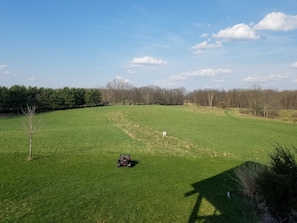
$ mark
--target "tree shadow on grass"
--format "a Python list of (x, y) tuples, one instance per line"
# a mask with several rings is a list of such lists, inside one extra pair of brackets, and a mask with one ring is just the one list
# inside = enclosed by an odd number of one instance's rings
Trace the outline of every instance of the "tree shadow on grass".
[[(194, 190), (185, 193), (185, 197), (194, 196), (198, 196), (188, 220), (189, 223), (205, 222), (218, 222), (222, 223), (243, 222), (253, 222), (252, 220), (254, 216), (248, 204), (244, 200), (242, 196), (238, 193), (232, 193), (237, 191), (237, 186), (235, 182), (232, 178), (234, 175), (234, 170), (236, 167), (221, 173), (217, 175), (195, 183), (191, 184)], [(231, 190), (231, 194), (230, 198), (226, 195)], [(251, 162), (246, 162), (241, 165), (245, 165)]]
[(57, 155), (52, 154), (54, 155), (38, 155), (34, 156), (33, 154), (32, 161), (37, 160), (48, 159), (53, 157)]

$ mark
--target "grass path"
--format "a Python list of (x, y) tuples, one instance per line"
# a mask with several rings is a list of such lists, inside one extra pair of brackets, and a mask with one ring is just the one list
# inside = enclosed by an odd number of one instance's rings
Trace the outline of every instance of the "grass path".
[(162, 154), (173, 155), (182, 157), (183, 156), (200, 158), (205, 157), (216, 157), (220, 156), (225, 157), (234, 157), (235, 155), (230, 153), (226, 153), (220, 154), (210, 149), (205, 149), (196, 144), (183, 139), (172, 136), (163, 136), (161, 131), (156, 130), (136, 123), (131, 122), (128, 118), (128, 116), (121, 112), (115, 112), (111, 114), (109, 118), (112, 124), (122, 130), (126, 134), (133, 139), (138, 141), (144, 144), (144, 151), (151, 154)]
[(120, 129), (126, 134), (133, 139), (142, 142), (145, 146), (145, 151), (152, 154), (171, 154), (180, 156), (189, 155), (193, 155), (192, 150), (198, 150), (197, 146), (188, 142), (182, 140), (172, 136), (163, 136), (161, 132), (150, 128), (145, 126), (139, 125), (128, 120), (128, 117), (122, 113), (118, 112), (112, 114), (110, 118), (111, 122)]

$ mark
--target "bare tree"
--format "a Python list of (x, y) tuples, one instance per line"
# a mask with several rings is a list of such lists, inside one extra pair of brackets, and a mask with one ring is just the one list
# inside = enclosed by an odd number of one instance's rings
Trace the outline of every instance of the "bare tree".
[(276, 115), (278, 112), (280, 106), (279, 105), (278, 101), (280, 101), (279, 98), (279, 93), (275, 90), (262, 90), (261, 95), (261, 103), (263, 111), (263, 117), (266, 118), (272, 117)]
[(128, 81), (120, 78), (117, 78), (107, 84), (106, 88), (108, 91), (110, 95), (110, 100), (112, 104), (116, 105), (120, 103), (124, 104), (124, 106), (127, 102), (128, 101), (132, 99), (128, 97), (132, 96), (130, 94), (129, 96), (129, 91), (132, 91), (133, 87)]
[(33, 136), (35, 135), (37, 129), (40, 122), (37, 123), (35, 119), (35, 112), (37, 107), (35, 105), (31, 106), (30, 107), (27, 103), (26, 108), (22, 108), (22, 113), (24, 117), (23, 124), (24, 128), (26, 132), (29, 136), (30, 143), (29, 145), (29, 149), (28, 160), (33, 160), (32, 145)]
[(208, 100), (208, 104), (212, 109), (213, 107), (213, 101), (215, 93), (215, 91), (213, 90), (209, 90), (207, 93)]

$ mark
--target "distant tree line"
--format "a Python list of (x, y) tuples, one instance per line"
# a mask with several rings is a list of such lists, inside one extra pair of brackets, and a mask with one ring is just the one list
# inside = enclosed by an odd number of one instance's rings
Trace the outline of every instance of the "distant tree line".
[(15, 111), (27, 105), (36, 105), (38, 109), (49, 110), (56, 110), (101, 105), (174, 105), (193, 104), (199, 106), (219, 107), (224, 109), (231, 108), (239, 108), (244, 112), (251, 114), (268, 118), (276, 115), (280, 109), (296, 109), (297, 105), (297, 90), (290, 90), (280, 91), (268, 89), (262, 89), (256, 86), (252, 89), (233, 89), (228, 91), (216, 89), (205, 89), (195, 90), (191, 92), (187, 92), (185, 88), (166, 89), (155, 86), (135, 87), (129, 83), (121, 79), (115, 79), (102, 88), (96, 89), (71, 88), (65, 87), (61, 89), (40, 88), (34, 87), (27, 87), (15, 85), (9, 88), (4, 87), (0, 87), (0, 111)]
[(291, 90), (280, 91), (268, 89), (262, 89), (256, 86), (252, 89), (234, 89), (226, 91), (224, 90), (214, 90), (212, 89), (196, 90), (187, 94), (186, 99), (187, 102), (202, 106), (218, 107), (223, 108), (240, 108), (242, 112), (245, 112), (257, 116), (261, 116), (267, 118), (272, 117), (276, 115), (280, 109), (296, 109), (297, 103), (297, 90)]
[(251, 89), (233, 89), (228, 91), (217, 89), (205, 89), (195, 90), (191, 92), (187, 92), (185, 88), (165, 89), (154, 86), (149, 86), (137, 88), (121, 79), (115, 79), (107, 84), (104, 88), (100, 89), (102, 96), (102, 101), (106, 104), (116, 105), (119, 104), (126, 105), (130, 104), (139, 105), (149, 105), (153, 104), (162, 105), (172, 105), (193, 104), (199, 106), (219, 107), (224, 109), (231, 108), (240, 108), (242, 112), (245, 112), (250, 114), (267, 118), (275, 116), (280, 109), (296, 109), (297, 105), (297, 90), (290, 90), (280, 91), (268, 89), (262, 89), (261, 87), (257, 86)]
[(37, 106), (38, 110), (55, 110), (75, 108), (89, 106), (95, 106), (101, 104), (101, 94), (98, 89), (94, 89), (72, 88), (65, 87), (61, 89), (42, 88), (32, 87), (28, 87), (16, 85), (9, 88), (4, 87), (0, 87), (0, 111), (5, 112), (19, 112), (21, 108), (28, 106)]
[(149, 86), (137, 88), (121, 79), (116, 79), (107, 84), (106, 87), (100, 89), (102, 96), (102, 100), (104, 104), (116, 105), (120, 104), (125, 105), (132, 105), (130, 104), (139, 105), (153, 105), (151, 104), (160, 105), (183, 105), (186, 93), (186, 88), (166, 89), (155, 86)]

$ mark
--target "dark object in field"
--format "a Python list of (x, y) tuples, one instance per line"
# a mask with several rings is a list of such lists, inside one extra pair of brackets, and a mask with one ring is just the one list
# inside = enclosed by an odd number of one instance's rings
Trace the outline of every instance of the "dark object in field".
[(117, 167), (123, 166), (132, 167), (133, 162), (132, 161), (129, 154), (121, 154), (119, 158), (118, 157)]

